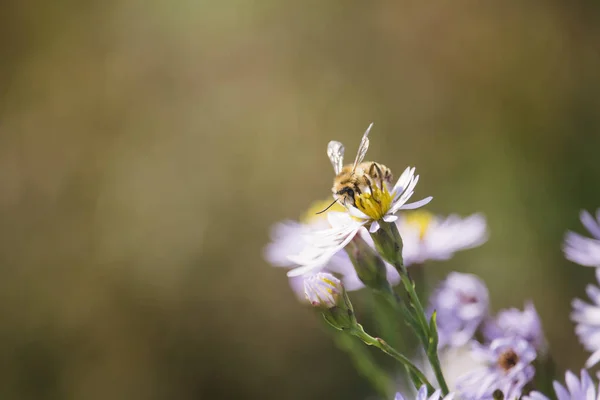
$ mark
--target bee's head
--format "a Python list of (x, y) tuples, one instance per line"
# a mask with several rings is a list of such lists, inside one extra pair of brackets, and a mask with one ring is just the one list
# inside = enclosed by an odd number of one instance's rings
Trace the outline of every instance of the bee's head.
[(334, 193), (337, 200), (342, 204), (346, 206), (347, 205), (355, 205), (355, 192), (353, 188), (346, 186), (344, 186), (339, 190)]

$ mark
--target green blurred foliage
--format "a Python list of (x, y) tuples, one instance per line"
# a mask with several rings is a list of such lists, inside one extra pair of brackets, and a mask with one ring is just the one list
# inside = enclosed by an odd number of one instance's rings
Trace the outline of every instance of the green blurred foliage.
[(568, 317), (571, 302), (593, 278), (592, 270), (567, 263), (559, 249), (566, 229), (580, 230), (578, 210), (600, 207), (600, 115), (600, 10), (594, 2), (416, 2), (383, 0), (372, 2), (119, 1), (95, 2), (6, 1), (0, 14), (0, 176), (0, 398), (5, 399), (179, 399), (222, 398), (298, 399), (317, 398), (363, 399), (373, 393), (353, 370), (346, 355), (337, 350), (313, 313), (298, 304), (288, 288), (284, 271), (270, 267), (261, 257), (270, 226), (278, 220), (298, 217), (313, 200), (328, 197), (333, 173), (324, 151), (329, 139), (343, 140), (351, 153), (368, 123), (375, 120), (369, 156), (399, 172), (407, 165), (416, 165), (421, 176), (417, 196), (434, 195), (431, 211), (466, 214), (482, 210), (488, 217), (492, 237), (483, 247), (459, 254), (450, 262), (427, 265), (427, 273), (436, 280), (452, 270), (475, 272), (489, 283), (494, 309), (535, 301), (560, 370), (580, 368), (586, 356), (575, 337)]

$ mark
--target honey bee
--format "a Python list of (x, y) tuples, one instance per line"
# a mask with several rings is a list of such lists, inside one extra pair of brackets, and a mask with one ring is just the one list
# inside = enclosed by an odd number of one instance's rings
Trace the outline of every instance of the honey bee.
[(382, 164), (375, 162), (363, 161), (369, 146), (369, 140), (368, 136), (373, 124), (371, 123), (363, 135), (356, 157), (353, 164), (343, 165), (344, 147), (341, 142), (333, 141), (329, 142), (327, 149), (327, 153), (336, 174), (332, 190), (335, 199), (330, 206), (325, 209), (321, 213), (325, 211), (336, 202), (340, 202), (344, 206), (349, 205), (356, 206), (356, 195), (360, 195), (364, 192), (368, 192), (372, 193), (375, 186), (381, 190), (384, 190), (384, 184), (391, 184), (393, 179), (391, 170)]

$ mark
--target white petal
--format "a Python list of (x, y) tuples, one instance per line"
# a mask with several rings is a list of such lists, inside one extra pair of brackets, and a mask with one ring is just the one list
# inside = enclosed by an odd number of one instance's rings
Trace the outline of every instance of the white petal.
[(410, 179), (414, 173), (414, 170), (411, 169), (411, 167), (407, 167), (403, 172), (402, 174), (395, 185), (392, 190), (392, 192), (402, 192), (407, 186), (410, 180)]
[(588, 359), (585, 364), (586, 369), (587, 368), (590, 368), (597, 364), (599, 361), (600, 363), (600, 349), (596, 351), (588, 358)]
[(298, 267), (293, 269), (289, 271), (288, 270), (287, 276), (291, 278), (292, 277), (297, 277), (303, 275), (307, 275), (313, 271), (317, 271), (322, 267), (319, 265), (308, 265), (310, 266)]
[(348, 210), (349, 214), (354, 217), (364, 220), (370, 220), (370, 217), (355, 207), (349, 207)]
[(558, 400), (569, 400), (572, 398), (571, 397), (568, 391), (560, 384), (556, 381), (554, 381), (553, 384), (554, 389), (557, 396)]
[(416, 397), (416, 400), (426, 400), (427, 398), (427, 387), (424, 385), (422, 385), (419, 390)]
[(421, 207), (429, 203), (433, 198), (434, 197), (429, 196), (419, 201), (411, 203), (405, 204), (404, 204), (397, 209), (401, 210), (405, 210), (416, 209)]
[(389, 223), (394, 222), (398, 219), (398, 217), (394, 215), (388, 215), (390, 214), (386, 215), (383, 218), (384, 221)]
[(567, 371), (565, 375), (565, 382), (568, 389), (571, 394), (574, 395), (580, 391), (580, 383), (578, 379), (571, 371)]
[(582, 223), (585, 227), (595, 238), (600, 239), (600, 226), (598, 223), (591, 214), (587, 211), (583, 210), (580, 214), (580, 219)]
[(373, 221), (371, 224), (370, 229), (369, 227), (369, 232), (374, 233), (380, 228), (380, 225), (378, 221)]
[(331, 211), (327, 213), (327, 217), (329, 224), (333, 227), (337, 227), (348, 224), (352, 221), (353, 221), (351, 217), (348, 213), (344, 212)]

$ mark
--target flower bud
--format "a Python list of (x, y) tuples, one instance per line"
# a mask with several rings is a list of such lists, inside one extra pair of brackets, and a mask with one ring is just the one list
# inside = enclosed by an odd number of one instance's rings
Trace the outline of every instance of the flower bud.
[(305, 294), (308, 301), (315, 307), (320, 308), (326, 321), (335, 328), (341, 330), (353, 328), (357, 326), (357, 322), (354, 314), (352, 305), (341, 281), (329, 273), (318, 273), (305, 279), (304, 284)]
[(390, 285), (387, 279), (387, 269), (385, 263), (381, 258), (361, 236), (357, 235), (346, 247), (345, 250), (353, 264), (358, 277), (366, 286), (372, 289), (377, 290), (390, 291)]
[(395, 222), (388, 222), (380, 221), (380, 228), (376, 232), (372, 232), (371, 236), (374, 242), (375, 246), (380, 255), (388, 262), (392, 264), (397, 268), (400, 266), (405, 270), (402, 257), (403, 242)]

